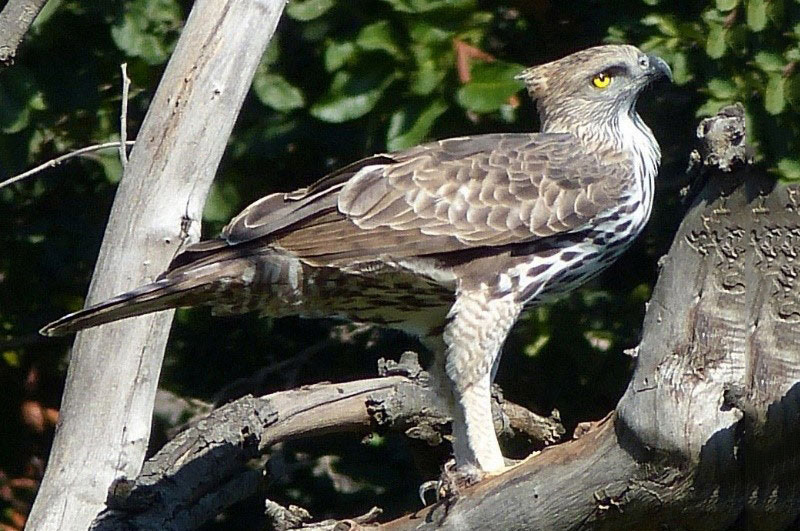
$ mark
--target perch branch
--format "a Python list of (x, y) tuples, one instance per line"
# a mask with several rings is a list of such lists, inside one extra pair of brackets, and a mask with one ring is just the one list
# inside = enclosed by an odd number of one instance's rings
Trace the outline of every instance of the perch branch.
[[(447, 420), (446, 406), (438, 395), (428, 387), (428, 376), (419, 366), (415, 353), (405, 353), (399, 363), (384, 360), (381, 372), (387, 375), (378, 378), (339, 384), (325, 383), (257, 398), (247, 396), (216, 410), (178, 435), (146, 463), (138, 479), (118, 481), (110, 494), (109, 507), (113, 508), (100, 516), (93, 526), (95, 530), (164, 526), (167, 519), (174, 523), (176, 519), (197, 525), (220, 511), (219, 500), (237, 501), (256, 492), (259, 482), (240, 479), (243, 474), (249, 477), (252, 472), (245, 464), (265, 453), (276, 443), (335, 432), (353, 432), (364, 433), (377, 429), (393, 429), (434, 444), (440, 443)], [(558, 432), (558, 427), (552, 426), (545, 433)], [(235, 500), (229, 492), (235, 484)], [(513, 406), (518, 413), (521, 406)]]

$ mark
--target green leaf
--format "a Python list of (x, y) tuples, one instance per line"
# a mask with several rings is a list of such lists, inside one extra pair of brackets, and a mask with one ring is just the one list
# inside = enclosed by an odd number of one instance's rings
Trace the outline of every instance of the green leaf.
[(797, 110), (800, 110), (800, 74), (795, 74), (790, 77), (785, 79), (784, 84), (784, 93), (785, 99), (789, 102), (791, 106)]
[(49, 0), (44, 5), (39, 13), (36, 17), (31, 25), (31, 31), (38, 33), (51, 18), (54, 14), (58, 12), (63, 2), (62, 0)]
[(266, 65), (271, 65), (276, 64), (281, 54), (279, 34), (275, 34), (270, 41), (261, 58), (260, 63)]
[(445, 8), (463, 10), (476, 7), (476, 0), (383, 0), (392, 6), (396, 11), (410, 13), (423, 13)]
[(355, 42), (361, 49), (369, 51), (382, 51), (396, 58), (402, 58), (404, 54), (399, 45), (397, 44), (389, 21), (384, 20), (366, 26), (360, 30)]
[(420, 143), (427, 135), (437, 118), (449, 109), (447, 103), (442, 99), (437, 99), (426, 105), (422, 101), (411, 105), (404, 105), (393, 114), (390, 120), (387, 136), (387, 147), (391, 150), (397, 150), (411, 147)]
[(20, 367), (20, 361), (19, 352), (12, 350), (7, 350), (2, 352), (2, 357), (6, 364), (12, 367)]
[(550, 339), (550, 334), (539, 334), (534, 342), (529, 344), (524, 348), (524, 352), (526, 356), (531, 357), (536, 357), (540, 352), (548, 343)]
[(374, 108), (384, 91), (398, 75), (389, 65), (363, 65), (352, 71), (339, 71), (335, 74), (332, 82), (325, 95), (312, 105), (310, 113), (317, 118), (326, 122), (339, 123), (358, 118), (364, 115)]
[(706, 45), (706, 52), (709, 57), (717, 59), (721, 57), (725, 54), (726, 46), (726, 32), (722, 25), (712, 25), (708, 34)]
[(764, 106), (768, 113), (775, 115), (780, 114), (784, 110), (786, 102), (784, 96), (784, 78), (779, 74), (773, 74), (769, 76), (764, 96)]
[(782, 72), (785, 65), (783, 58), (780, 54), (762, 51), (755, 54), (754, 61), (757, 67), (765, 73), (771, 73)]
[(240, 201), (238, 190), (233, 184), (228, 182), (222, 183), (215, 181), (212, 185), (204, 209), (203, 216), (203, 220), (209, 222), (223, 222), (228, 221), (234, 213)]
[(671, 61), (670, 61), (673, 73), (673, 78), (676, 84), (681, 85), (688, 83), (693, 77), (693, 76), (689, 70), (686, 54), (681, 52), (676, 52), (673, 56)]
[(119, 182), (122, 176), (123, 170), (117, 150), (110, 149), (98, 152), (93, 158), (102, 168), (107, 181), (110, 183), (115, 184)]
[(166, 62), (177, 40), (180, 29), (183, 23), (181, 11), (176, 0), (135, 0), (124, 3), (125, 11), (121, 19), (111, 27), (111, 34), (114, 41), (117, 46), (131, 56), (139, 57), (149, 64), (156, 65)]
[(721, 11), (729, 11), (735, 8), (738, 4), (738, 0), (716, 0), (716, 8)]
[(331, 9), (335, 4), (335, 0), (291, 0), (287, 5), (286, 10), (286, 14), (293, 19), (300, 21), (309, 21), (321, 16)]
[(412, 40), (417, 43), (427, 45), (443, 43), (448, 43), (454, 36), (455, 32), (434, 24), (430, 21), (426, 20), (413, 19), (410, 24), (409, 34)]
[(445, 76), (446, 72), (438, 67), (432, 59), (424, 63), (420, 64), (417, 70), (411, 73), (410, 78), (410, 88), (411, 92), (417, 95), (427, 95), (433, 92), (441, 83)]
[(777, 162), (777, 170), (783, 178), (791, 180), (800, 180), (800, 160), (787, 158), (783, 158)]
[(253, 80), (253, 90), (260, 101), (264, 104), (278, 111), (284, 112), (303, 107), (306, 103), (302, 91), (290, 83), (282, 76), (278, 74), (269, 73), (259, 68)]
[(747, 2), (746, 15), (746, 21), (749, 28), (756, 32), (762, 31), (766, 27), (767, 21), (767, 5), (765, 0), (750, 0)]
[(784, 0), (770, 0), (767, 5), (767, 17), (772, 21), (774, 26), (778, 28), (783, 26), (785, 17)]
[(10, 134), (20, 132), (29, 126), (31, 110), (44, 110), (46, 106), (42, 94), (37, 87), (35, 79), (31, 71), (21, 65), (17, 65), (10, 69), (6, 69), (3, 73), (0, 84), (0, 131)]
[(733, 102), (730, 100), (720, 100), (711, 98), (704, 103), (696, 110), (695, 115), (698, 117), (712, 116), (716, 114), (721, 108)]
[(737, 90), (735, 85), (732, 81), (716, 78), (709, 81), (707, 86), (710, 94), (716, 99), (729, 100), (733, 99), (737, 95)]
[(524, 67), (520, 65), (498, 61), (490, 63), (478, 62), (473, 64), (471, 71), (471, 80), (457, 91), (457, 100), (462, 107), (478, 113), (486, 113), (498, 110), (510, 97), (521, 89), (524, 85), (514, 78)]
[(437, 56), (434, 52), (431, 47), (414, 44), (411, 49), (416, 65), (416, 69), (412, 71), (409, 77), (410, 87), (411, 92), (417, 95), (427, 95), (433, 92), (442, 82), (449, 69), (442, 66), (441, 64), (452, 65), (454, 59), (452, 50), (449, 46), (446, 52)]
[(647, 26), (655, 26), (665, 35), (673, 37), (678, 35), (678, 27), (674, 17), (658, 14), (653, 14), (646, 16), (642, 19), (642, 23)]
[(341, 42), (332, 41), (327, 44), (324, 54), (324, 59), (325, 67), (328, 72), (332, 72), (341, 68), (354, 57), (357, 51), (355, 44), (349, 41)]

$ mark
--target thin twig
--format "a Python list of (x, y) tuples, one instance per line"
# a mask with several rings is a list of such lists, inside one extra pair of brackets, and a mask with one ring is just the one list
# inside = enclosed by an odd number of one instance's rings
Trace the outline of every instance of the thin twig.
[(126, 153), (127, 131), (127, 119), (128, 99), (130, 83), (130, 79), (127, 75), (127, 63), (121, 64), (122, 82), (122, 97), (120, 121), (120, 134), (119, 155), (121, 164), (124, 172), (128, 162), (127, 151)]
[[(122, 143), (115, 141), (85, 147), (58, 157), (42, 164), (23, 173), (0, 182), (0, 189), (20, 181), (26, 178), (42, 171), (46, 169), (55, 167), (68, 159), (85, 155), (89, 153), (106, 149), (119, 147)], [(125, 146), (133, 146), (136, 141), (126, 141)]]

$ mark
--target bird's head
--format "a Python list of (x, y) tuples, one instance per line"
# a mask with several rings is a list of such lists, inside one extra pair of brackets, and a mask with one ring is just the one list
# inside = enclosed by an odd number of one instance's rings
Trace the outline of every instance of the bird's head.
[(635, 104), (640, 93), (655, 80), (666, 77), (672, 79), (671, 70), (664, 60), (654, 55), (648, 55), (632, 45), (604, 45), (586, 49), (552, 62), (526, 69), (516, 77), (524, 82), (531, 97), (536, 100), (543, 131), (566, 132), (572, 127), (582, 124), (614, 123), (624, 113), (635, 114)]

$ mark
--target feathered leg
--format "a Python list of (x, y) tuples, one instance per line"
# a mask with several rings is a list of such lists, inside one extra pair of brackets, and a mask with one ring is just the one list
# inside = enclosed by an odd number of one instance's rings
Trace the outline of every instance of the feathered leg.
[(476, 467), (486, 473), (504, 469), (504, 460), (495, 434), (491, 406), (491, 386), (495, 363), (499, 356), (503, 344), (522, 307), (511, 295), (499, 298), (492, 297), (487, 288), (471, 291), (460, 290), (455, 303), (449, 313), (449, 320), (443, 336), (446, 347), (444, 369), (452, 390), (454, 415), (454, 451), (457, 468)]

